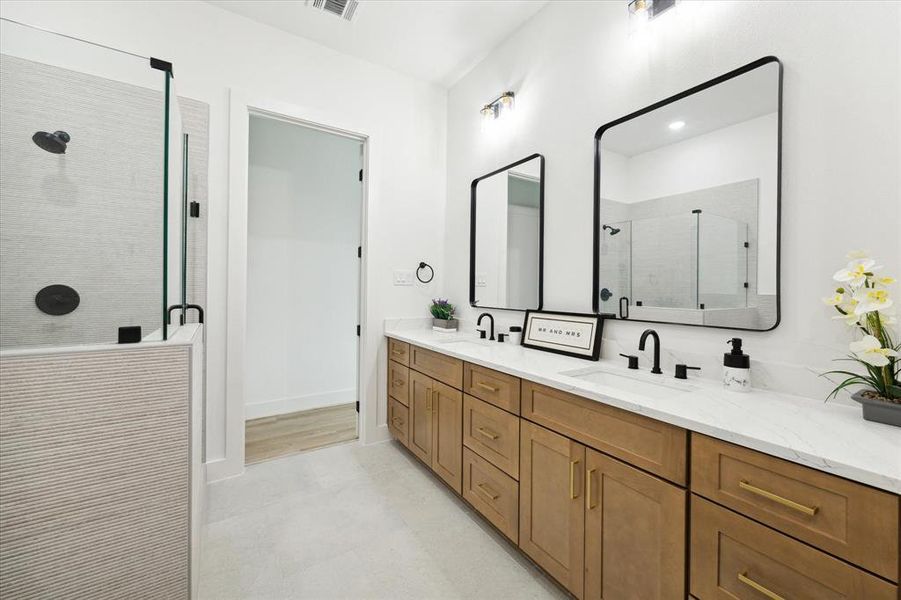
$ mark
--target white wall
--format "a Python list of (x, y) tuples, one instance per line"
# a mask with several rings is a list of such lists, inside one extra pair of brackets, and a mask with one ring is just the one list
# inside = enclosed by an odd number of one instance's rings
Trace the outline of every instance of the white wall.
[[(773, 332), (743, 333), (748, 351), (755, 360), (755, 383), (822, 397), (829, 385), (806, 368), (829, 368), (831, 359), (845, 354), (849, 331), (829, 320), (831, 314), (819, 299), (831, 288), (831, 275), (844, 264), (846, 250), (863, 246), (877, 254), (892, 274), (901, 271), (899, 167), (899, 4), (853, 2), (684, 2), (630, 37), (626, 2), (551, 2), (450, 90), (448, 101), (447, 295), (463, 296), (467, 280), (465, 252), (468, 213), (465, 200), (471, 178), (534, 151), (546, 155), (545, 305), (549, 309), (591, 311), (593, 143), (598, 126), (766, 55), (777, 55), (784, 63), (784, 101), (782, 219), (782, 324)], [(727, 331), (655, 324), (661, 335), (668, 370), (677, 358), (702, 366), (705, 377), (719, 377)], [(507, 124), (489, 132), (480, 132), (478, 107), (505, 88), (516, 91), (516, 109)], [(606, 324), (604, 354), (614, 356), (620, 347), (633, 351), (645, 323), (614, 322)], [(503, 324), (522, 319), (521, 313), (502, 313)], [(472, 318), (473, 310), (464, 307), (460, 316)]]
[(357, 173), (362, 166), (362, 141), (270, 118), (254, 116), (250, 118), (249, 139), (247, 314), (246, 337), (245, 415), (247, 419), (352, 402), (356, 401), (358, 340), (354, 328), (358, 320), (360, 262), (356, 252), (361, 239), (360, 222), (363, 189)]
[[(208, 388), (207, 409), (207, 454), (212, 478), (238, 473), (242, 468), (233, 452), (226, 462), (226, 424), (243, 418), (225, 411), (225, 380), (228, 142), (228, 90), (232, 87), (252, 91), (258, 96), (343, 116), (386, 133), (371, 158), (370, 169), (375, 175), (368, 201), (370, 238), (366, 240), (368, 297), (364, 345), (370, 349), (362, 358), (361, 380), (364, 391), (361, 434), (366, 442), (388, 437), (385, 423), (386, 389), (384, 383), (385, 357), (382, 327), (384, 317), (402, 315), (426, 315), (429, 298), (441, 293), (444, 276), (442, 237), (444, 232), (446, 95), (442, 89), (249, 20), (202, 2), (6, 2), (0, 3), (0, 15), (141, 54), (173, 61), (178, 94), (202, 100), (210, 105), (209, 297), (207, 311)], [(435, 266), (436, 277), (428, 286), (392, 287), (391, 280), (393, 268), (414, 269), (419, 259)]]

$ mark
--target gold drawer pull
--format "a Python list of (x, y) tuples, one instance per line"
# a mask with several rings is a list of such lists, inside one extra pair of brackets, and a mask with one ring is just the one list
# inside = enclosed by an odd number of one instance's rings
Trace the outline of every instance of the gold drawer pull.
[(482, 427), (478, 427), (476, 431), (487, 438), (492, 439), (490, 440), (495, 440), (499, 438), (499, 434), (492, 432), (492, 431)]
[(575, 490), (575, 473), (576, 467), (580, 461), (576, 460), (570, 462), (570, 499), (576, 499), (578, 496)]
[(392, 348), (392, 353), (397, 355), (401, 355), (405, 353), (404, 351), (396, 348), (394, 348), (393, 350)]
[(598, 505), (592, 501), (592, 476), (596, 471), (596, 469), (588, 469), (586, 476), (586, 483), (587, 501), (588, 509), (593, 509)]
[(499, 391), (499, 388), (491, 386), (481, 382), (476, 382), (476, 386), (480, 388), (490, 392), (495, 393)]
[(809, 516), (814, 516), (818, 511), (818, 506), (811, 507), (793, 501), (753, 485), (744, 480), (739, 480), (739, 488), (768, 499), (787, 507), (803, 513)]
[(393, 381), (393, 385), (396, 386), (400, 386), (405, 384), (405, 382), (404, 380), (396, 379)]
[(489, 498), (493, 501), (497, 500), (500, 496), (494, 492), (490, 487), (483, 483), (479, 483), (476, 487), (480, 491)]
[(426, 392), (427, 396), (426, 403), (426, 411), (431, 413), (432, 409), (432, 404), (434, 396), (433, 392), (431, 389), (427, 389)]
[(392, 420), (392, 421), (395, 425), (399, 427), (403, 425), (403, 420), (398, 417), (394, 417)]
[(737, 577), (740, 582), (750, 587), (768, 598), (772, 600), (785, 600), (784, 597), (770, 590), (747, 576), (746, 573), (738, 573)]

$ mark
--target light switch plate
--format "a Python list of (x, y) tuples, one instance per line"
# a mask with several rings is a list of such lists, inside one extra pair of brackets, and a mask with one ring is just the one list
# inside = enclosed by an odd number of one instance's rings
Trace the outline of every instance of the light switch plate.
[(476, 277), (476, 287), (486, 287), (487, 285), (487, 276), (483, 273), (478, 273)]
[(413, 286), (413, 270), (395, 269), (393, 273), (393, 284), (396, 286)]

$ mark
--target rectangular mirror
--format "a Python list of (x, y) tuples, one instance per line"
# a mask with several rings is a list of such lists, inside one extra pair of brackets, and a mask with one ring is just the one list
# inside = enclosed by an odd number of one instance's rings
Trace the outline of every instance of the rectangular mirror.
[(624, 319), (750, 330), (771, 330), (779, 323), (780, 183), (782, 66), (775, 57), (767, 57), (601, 127), (596, 136), (593, 306), (596, 311)]
[(544, 186), (544, 156), (534, 154), (521, 160), (473, 180), (471, 186), (470, 276), (469, 295), (470, 303), (473, 307), (518, 310), (542, 308)]

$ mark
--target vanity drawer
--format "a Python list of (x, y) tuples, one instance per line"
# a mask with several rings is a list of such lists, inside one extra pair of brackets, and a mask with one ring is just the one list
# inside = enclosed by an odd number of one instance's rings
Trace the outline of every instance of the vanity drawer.
[(691, 495), (691, 512), (690, 586), (692, 595), (705, 600), (719, 598), (757, 600), (761, 598), (803, 600), (838, 599), (897, 600), (898, 590), (896, 586), (864, 571), (697, 496)]
[(517, 415), (520, 413), (520, 379), (516, 377), (469, 363), (464, 363), (463, 386), (464, 392)]
[(408, 343), (388, 338), (388, 355), (390, 359), (404, 365), (409, 366), (410, 346)]
[(468, 447), (515, 479), (519, 478), (519, 418), (498, 408), (469, 395), (464, 395), (463, 422), (463, 444)]
[(647, 471), (651, 472), (680, 485), (686, 485), (687, 442), (687, 432), (681, 428), (551, 388), (522, 380), (522, 416), (532, 421)]
[(764, 454), (697, 434), (692, 434), (691, 487), (692, 491), (891, 580), (898, 581), (899, 542), (899, 500), (897, 496)]
[(479, 512), (513, 542), (517, 544), (519, 521), (518, 517), (519, 489), (518, 482), (469, 449), (464, 446), (463, 453), (463, 497)]
[(420, 372), (457, 389), (462, 389), (463, 362), (458, 359), (418, 347), (412, 346), (410, 350), (410, 367)]
[(408, 406), (409, 404), (409, 368), (393, 361), (389, 361), (388, 370), (388, 395), (401, 403)]
[(389, 430), (393, 437), (408, 447), (409, 423), (409, 411), (408, 407), (393, 398), (388, 398), (388, 424)]

